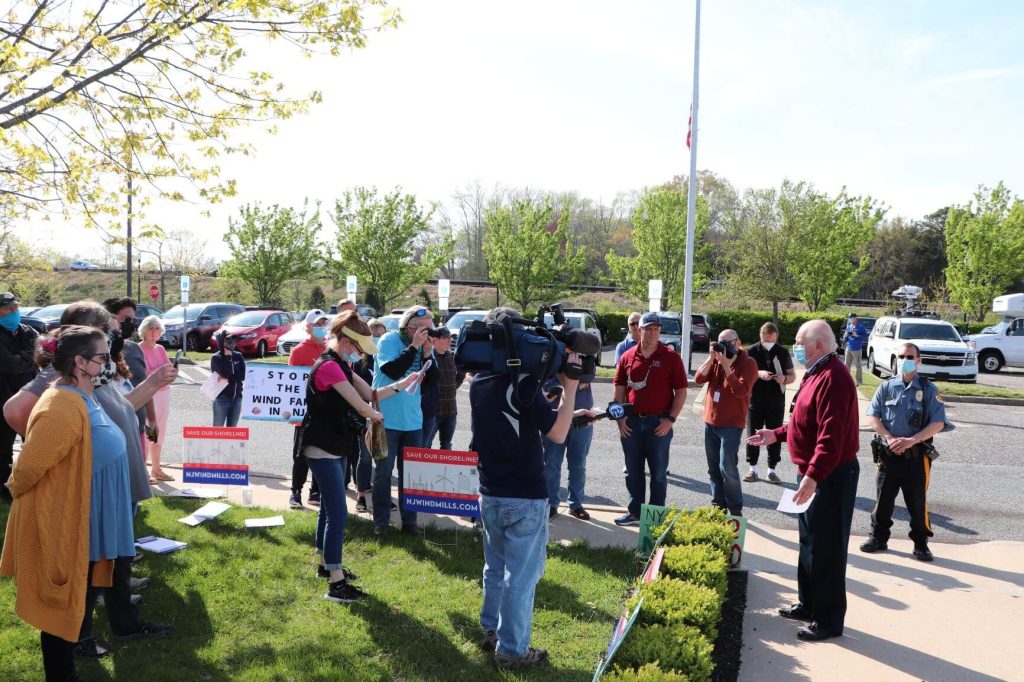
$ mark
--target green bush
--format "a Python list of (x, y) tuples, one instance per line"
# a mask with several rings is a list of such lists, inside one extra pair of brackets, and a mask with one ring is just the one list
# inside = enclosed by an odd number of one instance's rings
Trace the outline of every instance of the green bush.
[(671, 546), (666, 548), (661, 565), (662, 572), (666, 575), (684, 581), (714, 589), (723, 600), (725, 596), (727, 585), (728, 562), (714, 547), (702, 544)]
[(602, 318), (606, 322), (608, 331), (608, 338), (604, 339), (605, 344), (616, 344), (625, 337), (621, 329), (626, 329), (629, 312), (611, 312), (602, 314)]
[(670, 670), (663, 670), (655, 663), (649, 663), (635, 669), (631, 668), (625, 669), (618, 667), (602, 678), (610, 682), (688, 682), (692, 679), (684, 674)]
[[(714, 668), (712, 658), (713, 644), (696, 627), (678, 625), (654, 625), (632, 628), (615, 656), (622, 668), (641, 667), (636, 671), (637, 677), (620, 679), (653, 680), (669, 680), (678, 678), (657, 676), (666, 674), (665, 670), (677, 671), (693, 682), (709, 682)], [(654, 670), (641, 677), (653, 664)]]
[(703, 544), (712, 546), (727, 562), (731, 554), (734, 534), (727, 524), (724, 512), (710, 507), (704, 507), (693, 511), (681, 510), (671, 510), (664, 518), (662, 523), (652, 529), (653, 538), (659, 538), (677, 514), (683, 516), (673, 527), (665, 541), (665, 545), (686, 545)]
[[(710, 313), (711, 322), (716, 334), (725, 329), (730, 328), (736, 331), (744, 345), (748, 346), (758, 341), (761, 326), (772, 319), (770, 311), (735, 310), (719, 310)], [(779, 342), (788, 346), (793, 344), (799, 327), (805, 322), (815, 319), (823, 319), (829, 323), (835, 333), (839, 333), (846, 321), (845, 314), (837, 313), (784, 311), (779, 313)]]
[(642, 595), (644, 601), (638, 619), (641, 624), (690, 625), (699, 629), (713, 642), (717, 634), (717, 625), (721, 617), (722, 598), (714, 589), (668, 577), (661, 577), (648, 584), (643, 584), (640, 588), (627, 602), (627, 610), (631, 612)]

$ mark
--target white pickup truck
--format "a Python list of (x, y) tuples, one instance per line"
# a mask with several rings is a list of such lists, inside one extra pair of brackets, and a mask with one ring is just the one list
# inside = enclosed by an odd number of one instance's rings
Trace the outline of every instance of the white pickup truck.
[(978, 355), (978, 365), (982, 372), (998, 372), (1003, 366), (1024, 367), (1024, 294), (1013, 294), (999, 297), (993, 300), (993, 311), (1004, 317), (997, 325), (985, 328), (982, 333), (968, 336), (968, 341), (973, 344)]

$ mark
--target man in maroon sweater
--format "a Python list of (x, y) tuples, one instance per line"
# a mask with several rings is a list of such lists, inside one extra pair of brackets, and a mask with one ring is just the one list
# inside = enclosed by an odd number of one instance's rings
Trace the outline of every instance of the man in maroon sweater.
[(715, 507), (728, 510), (730, 515), (741, 516), (743, 509), (743, 498), (738, 465), (738, 452), (748, 413), (751, 392), (758, 376), (757, 363), (743, 350), (737, 331), (726, 329), (719, 334), (718, 343), (711, 344), (708, 358), (697, 371), (694, 380), (699, 385), (707, 383), (708, 389), (704, 405), (704, 442), (711, 487), (712, 503)]
[(856, 387), (842, 360), (837, 357), (835, 338), (827, 322), (813, 319), (800, 327), (793, 350), (794, 357), (808, 369), (794, 399), (790, 423), (773, 430), (761, 430), (747, 440), (750, 445), (765, 446), (780, 440), (787, 443), (791, 460), (797, 466), (800, 483), (794, 499), (798, 505), (814, 497), (812, 504), (799, 518), (798, 603), (778, 610), (781, 616), (811, 622), (798, 630), (798, 637), (809, 642), (842, 635), (847, 604), (845, 582), (848, 544), (858, 480), (859, 416)]

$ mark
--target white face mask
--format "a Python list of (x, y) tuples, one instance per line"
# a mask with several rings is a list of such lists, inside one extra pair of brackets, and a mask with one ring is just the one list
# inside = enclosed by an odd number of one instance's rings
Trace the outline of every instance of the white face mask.
[(774, 347), (775, 343), (775, 342), (762, 341), (761, 344), (764, 349), (769, 351)]

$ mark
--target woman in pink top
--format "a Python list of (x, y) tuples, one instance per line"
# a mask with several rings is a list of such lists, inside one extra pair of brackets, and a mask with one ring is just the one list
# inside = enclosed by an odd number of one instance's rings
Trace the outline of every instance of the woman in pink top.
[[(170, 401), (170, 386), (165, 386), (154, 395), (153, 400), (156, 417), (156, 425), (157, 437), (155, 441), (149, 441), (148, 447), (152, 478), (161, 481), (174, 480), (172, 476), (162, 471), (160, 464), (160, 455), (166, 432)], [(142, 339), (140, 346), (144, 353), (147, 375), (163, 365), (171, 364), (166, 350), (156, 342), (164, 332), (163, 324), (158, 316), (147, 316), (139, 326), (139, 333)]]

